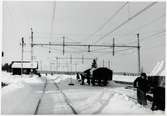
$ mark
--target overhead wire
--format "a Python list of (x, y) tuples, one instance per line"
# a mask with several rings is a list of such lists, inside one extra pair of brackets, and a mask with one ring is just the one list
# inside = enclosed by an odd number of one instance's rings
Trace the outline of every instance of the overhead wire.
[(148, 5), (138, 12), (123, 22), (107, 33), (105, 34), (97, 40), (94, 42), (97, 43), (106, 37), (120, 28), (126, 24), (130, 22), (129, 21), (133, 20), (133, 19), (141, 14), (145, 11), (150, 8), (158, 2), (152, 2), (152, 3)]
[[(91, 37), (95, 35), (95, 34), (103, 29), (110, 21), (114, 19), (114, 17), (116, 17), (119, 13), (128, 3), (127, 1), (126, 3), (125, 3), (117, 10), (116, 11), (116, 12), (103, 23), (94, 33), (90, 34), (86, 40), (90, 39)], [(85, 40), (84, 39), (84, 41), (85, 41)]]
[(129, 32), (124, 34), (123, 36), (132, 35), (129, 33), (131, 33), (137, 30), (140, 30), (149, 26), (154, 23), (155, 25), (155, 22), (162, 20), (163, 17), (164, 19), (165, 15), (166, 14), (164, 14), (160, 16), (155, 18), (155, 19), (152, 20), (147, 23), (145, 23), (142, 25), (138, 27), (134, 28), (130, 31)]
[(162, 31), (157, 32), (148, 36), (142, 38), (140, 42), (141, 42), (147, 39), (151, 39), (150, 38), (158, 35), (166, 32), (166, 30), (162, 30)]
[[(148, 50), (154, 49), (155, 48), (164, 47), (164, 51), (165, 51), (165, 44), (163, 43), (161, 43), (150, 47), (146, 47), (145, 51)], [(164, 46), (162, 46), (163, 44)]]
[[(161, 31), (154, 33), (148, 36), (144, 37), (140, 39), (140, 42), (142, 42), (147, 39), (151, 39), (153, 37), (166, 32), (165, 30), (161, 30)], [(126, 44), (132, 44), (137, 42), (137, 40), (133, 40), (135, 41), (131, 41)]]
[[(131, 20), (132, 20), (132, 16), (131, 18), (128, 19)], [(123, 23), (122, 23), (123, 25), (125, 24)], [(124, 51), (123, 49), (122, 51)], [(153, 4), (153, 3), (152, 2), (152, 4)], [(150, 7), (151, 7), (151, 6), (150, 5)], [(141, 13), (140, 12), (140, 14), (141, 14)], [(138, 15), (137, 14), (137, 16), (138, 16)], [(128, 22), (129, 22), (129, 21), (128, 20)], [(121, 26), (120, 25), (120, 27), (121, 27)]]
[[(53, 9), (51, 21), (51, 26), (50, 35), (50, 39), (49, 43), (51, 43), (52, 38), (53, 34), (52, 36), (54, 29), (54, 25), (55, 19), (56, 5), (56, 1), (54, 1), (53, 5)], [(49, 48), (49, 53), (51, 53), (50, 49), (50, 45)]]
[[(136, 30), (140, 30), (140, 31), (144, 29), (145, 28), (146, 28), (152, 24), (154, 23), (155, 25), (155, 22), (162, 20), (162, 18), (165, 17), (165, 14), (162, 15), (154, 19), (149, 22), (142, 25), (136, 28), (134, 28), (130, 31), (122, 35), (124, 37), (128, 37), (126, 36), (130, 37), (128, 36), (135, 36), (133, 35), (132, 34), (132, 33), (136, 31)], [(129, 43), (127, 44), (132, 43), (136, 41), (132, 41), (128, 42)], [(164, 19), (165, 19), (166, 18), (164, 18)], [(143, 33), (142, 32), (142, 34), (143, 34)], [(119, 35), (119, 37), (120, 37), (120, 36)], [(130, 33), (131, 33), (131, 34), (130, 34)]]

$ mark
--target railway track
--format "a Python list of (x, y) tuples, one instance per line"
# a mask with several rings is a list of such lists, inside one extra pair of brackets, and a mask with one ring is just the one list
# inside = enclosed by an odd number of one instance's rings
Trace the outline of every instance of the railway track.
[[(42, 92), (42, 94), (38, 102), (37, 106), (35, 110), (34, 115), (36, 115), (41, 114), (39, 112), (40, 106), (41, 108), (41, 103), (44, 96), (48, 94), (45, 92), (48, 85), (49, 87), (49, 84), (53, 84), (56, 88), (56, 89), (58, 92), (59, 93), (62, 95), (64, 100), (62, 100), (66, 102), (64, 103), (68, 106), (66, 107), (69, 107), (69, 110), (70, 108), (73, 114), (78, 114), (74, 107), (73, 106), (70, 100), (61, 89), (62, 88), (59, 88), (58, 84), (54, 81), (59, 78), (59, 77), (53, 80), (50, 80), (50, 82), (48, 81), (46, 77), (45, 76), (46, 82), (45, 80), (44, 86)], [(52, 82), (54, 83), (51, 83)]]
[(37, 104), (37, 106), (35, 110), (34, 115), (37, 115), (40, 104), (43, 97), (44, 96), (47, 84), (47, 80), (45, 76), (45, 81), (44, 86), (42, 90), (42, 94)]
[(54, 82), (54, 84), (61, 93), (63, 96), (66, 103), (71, 109), (73, 112), (73, 114), (78, 114), (74, 107), (72, 105), (70, 100), (65, 94), (59, 87), (56, 82), (55, 84)]
[[(36, 108), (34, 113), (35, 115), (40, 114), (42, 113), (40, 112), (41, 111), (44, 109), (39, 107), (45, 107), (45, 105), (48, 106), (45, 103), (50, 100), (45, 96), (47, 96), (50, 94), (47, 92), (51, 91), (49, 87), (49, 86), (51, 87), (52, 85), (52, 92), (54, 89), (54, 92), (56, 92), (56, 94), (54, 93), (55, 94), (51, 94), (56, 97), (54, 98), (57, 98), (58, 101), (54, 104), (54, 103), (51, 105), (57, 105), (59, 109), (59, 105), (56, 103), (59, 102), (59, 97), (60, 98), (61, 98), (60, 101), (65, 102), (63, 103), (65, 106), (67, 110), (68, 108), (68, 112), (71, 112), (68, 114), (79, 114), (73, 106), (72, 102), (70, 100), (67, 96), (62, 90), (59, 86), (58, 83), (57, 83), (54, 81), (60, 77), (54, 78), (56, 79), (47, 80), (46, 76), (45, 79), (46, 80), (43, 87), (42, 92), (42, 94), (39, 100)], [(107, 102), (102, 99), (102, 101), (100, 98), (100, 101), (99, 100), (96, 102), (106, 102), (104, 103), (103, 103), (101, 107), (100, 106), (100, 110), (104, 109), (104, 108), (109, 101), (115, 93), (116, 94), (123, 95), (123, 96), (126, 94), (122, 94), (121, 92), (112, 91), (112, 95), (107, 99)], [(137, 99), (131, 96), (127, 95), (126, 95), (128, 98), (133, 101), (137, 103)], [(94, 113), (97, 114), (99, 111), (98, 110)], [(44, 97), (45, 99), (43, 103), (43, 101)], [(45, 111), (49, 113), (51, 112), (47, 111)], [(58, 113), (54, 112), (56, 113), (54, 114), (60, 114)], [(60, 97), (61, 95), (62, 97)], [(38, 110), (40, 109), (40, 111)], [(54, 88), (55, 86), (55, 89)]]

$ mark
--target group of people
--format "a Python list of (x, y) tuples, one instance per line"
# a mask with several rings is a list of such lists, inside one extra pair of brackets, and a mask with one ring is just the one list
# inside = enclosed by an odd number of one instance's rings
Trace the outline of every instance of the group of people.
[[(151, 85), (150, 87), (151, 81), (150, 83), (147, 77), (146, 73), (141, 73), (140, 77), (136, 78), (133, 84), (134, 87), (137, 88), (137, 99), (138, 103), (144, 106), (147, 105), (147, 100), (149, 99), (151, 102), (152, 100), (152, 105), (151, 109), (154, 110), (165, 110), (165, 89), (166, 88), (162, 87), (157, 86), (153, 87), (152, 94), (153, 92), (153, 96), (152, 96), (147, 95), (147, 92), (151, 90), (150, 89)], [(150, 100), (149, 96), (150, 98), (151, 96), (151, 100)]]

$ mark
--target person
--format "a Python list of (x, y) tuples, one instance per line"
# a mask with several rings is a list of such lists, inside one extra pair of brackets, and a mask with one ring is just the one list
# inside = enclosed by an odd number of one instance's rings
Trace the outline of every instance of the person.
[(90, 86), (90, 69), (85, 70), (83, 73), (79, 74), (81, 75), (81, 85), (84, 85), (84, 80), (87, 79), (87, 82)]
[(148, 89), (148, 82), (146, 73), (141, 73), (140, 77), (137, 77), (134, 82), (134, 87), (137, 88), (137, 100), (139, 104), (143, 105), (147, 105), (147, 100), (146, 93)]
[(80, 78), (80, 74), (78, 72), (76, 78), (79, 82)]
[(165, 87), (163, 87), (157, 86), (159, 87), (155, 87), (153, 90), (153, 101), (151, 109), (152, 111), (156, 110), (160, 110), (165, 111)]

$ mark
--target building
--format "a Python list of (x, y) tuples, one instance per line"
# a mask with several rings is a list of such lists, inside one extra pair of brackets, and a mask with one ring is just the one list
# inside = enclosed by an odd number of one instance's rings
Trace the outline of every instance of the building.
[[(23, 74), (30, 74), (32, 68), (34, 74), (38, 73), (37, 72), (38, 66), (38, 62), (33, 62), (33, 66), (31, 66), (31, 62), (29, 61), (23, 61), (23, 68), (22, 71), (23, 69)], [(21, 71), (22, 65), (21, 66), (22, 62), (22, 61), (12, 61), (11, 66), (11, 70), (13, 75), (21, 75)]]

